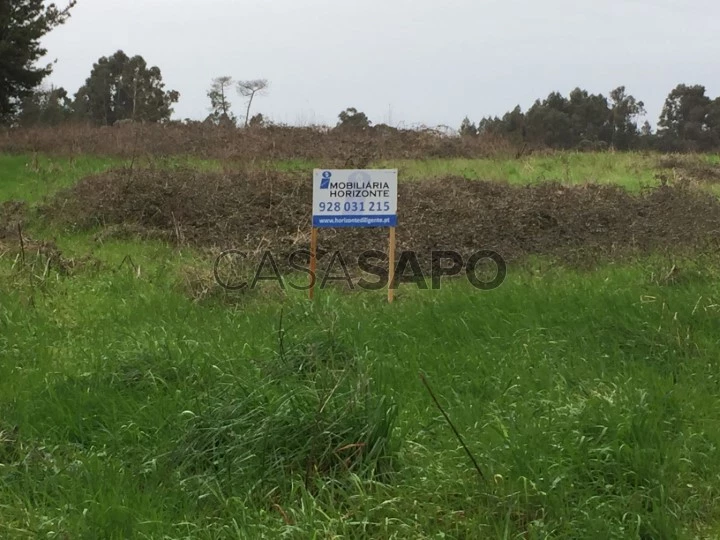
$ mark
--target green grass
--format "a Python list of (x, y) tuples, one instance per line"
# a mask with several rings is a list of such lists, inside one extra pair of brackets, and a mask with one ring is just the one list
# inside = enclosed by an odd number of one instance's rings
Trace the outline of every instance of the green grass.
[[(658, 283), (668, 268), (660, 260), (593, 271), (515, 269), (501, 289), (483, 293), (457, 281), (431, 293), (404, 286), (398, 304), (385, 306), (382, 293), (346, 294), (322, 290), (315, 305), (295, 293), (251, 296), (233, 307), (216, 302), (196, 304), (182, 293), (170, 268), (158, 266), (138, 276), (126, 266), (33, 281), (5, 258), (2, 262), (0, 364), (0, 416), (5, 427), (20, 426), (19, 441), (0, 448), (0, 526), (4, 537), (139, 538), (147, 537), (202, 538), (277, 536), (323, 536), (430, 538), (442, 533), (451, 537), (688, 538), (701, 527), (717, 525), (720, 455), (717, 316), (720, 291), (717, 269), (684, 265), (676, 285)], [(423, 371), (483, 469), (486, 480), (480, 480), (419, 381)], [(375, 453), (343, 469), (344, 458), (355, 455), (347, 445), (372, 443)]]
[[(25, 229), (32, 238), (53, 238), (69, 263), (62, 267), (29, 249), (23, 263), (13, 242), (0, 246), (0, 538), (195, 538), (600, 538), (673, 539), (714, 538), (720, 536), (720, 337), (720, 260), (700, 253), (692, 260), (655, 257), (581, 272), (539, 260), (509, 267), (508, 280), (496, 291), (478, 291), (463, 281), (444, 282), (440, 291), (424, 291), (402, 284), (396, 304), (386, 305), (383, 292), (320, 291), (312, 304), (301, 291), (283, 291), (271, 282), (249, 293), (197, 295), (188, 290), (187, 271), (212, 278), (212, 261), (189, 249), (178, 250), (161, 242), (97, 236), (101, 230), (69, 233), (33, 222)], [(1, 157), (1, 197), (33, 201), (113, 163), (101, 160), (41, 160), (42, 167), (27, 169), (22, 158)], [(622, 179), (642, 156), (572, 156), (567, 162), (593, 177)], [(423, 372), (483, 471), (481, 479), (422, 384), (418, 374)], [(485, 162), (432, 162), (401, 165), (415, 170), (484, 170)], [(558, 157), (525, 160), (536, 169), (562, 170)], [(498, 179), (511, 179), (511, 163), (497, 162)], [(298, 170), (309, 164), (285, 162), (282, 167)], [(217, 170), (219, 163), (188, 163)]]
[[(470, 179), (504, 181), (514, 184), (528, 184), (546, 181), (557, 181), (568, 184), (580, 184), (588, 182), (619, 185), (635, 192), (643, 186), (658, 185), (656, 175), (659, 156), (652, 154), (628, 153), (576, 153), (568, 152), (550, 155), (528, 156), (518, 159), (443, 159), (379, 161), (370, 166), (398, 168), (402, 179), (415, 180), (453, 176), (460, 176)], [(69, 158), (0, 155), (0, 201), (18, 199), (36, 202), (62, 188), (70, 186), (85, 176), (102, 172), (112, 167), (129, 163), (119, 159), (88, 156)], [(309, 176), (313, 168), (321, 166), (320, 162), (299, 159), (270, 162), (222, 162), (179, 157), (163, 158), (142, 157), (136, 160), (136, 165), (168, 168), (189, 166), (204, 171), (242, 170), (247, 167), (269, 167), (288, 172), (306, 172)], [(720, 162), (720, 155), (704, 155), (690, 158), (711, 164)]]
[[(411, 180), (457, 176), (473, 179), (496, 181), (505, 181), (511, 184), (525, 185), (546, 181), (556, 181), (566, 184), (582, 184), (588, 182), (619, 185), (635, 192), (643, 186), (651, 186), (659, 184), (656, 175), (659, 156), (653, 154), (627, 153), (579, 153), (567, 152), (548, 155), (528, 156), (517, 159), (440, 159), (393, 161), (382, 162), (378, 165), (397, 167), (401, 178)], [(706, 155), (692, 158), (709, 163), (717, 163), (720, 156), (715, 155)]]
[(549, 156), (530, 156), (517, 159), (436, 159), (424, 161), (407, 161), (396, 164), (404, 178), (413, 179), (421, 179), (431, 177), (460, 176), (471, 179), (506, 181), (512, 184), (527, 184), (551, 180), (569, 184), (578, 184), (588, 182), (617, 184), (636, 191), (642, 185), (653, 185), (657, 183), (654, 177), (653, 167), (656, 161), (655, 157), (629, 153), (563, 153)]
[(63, 158), (36, 157), (24, 155), (17, 156), (0, 154), (0, 201), (9, 200), (23, 200), (29, 202), (36, 202), (60, 189), (71, 186), (81, 178), (103, 172), (119, 162), (113, 159), (90, 156)]
[[(60, 190), (71, 186), (84, 177), (104, 172), (113, 167), (129, 165), (132, 161), (98, 156), (58, 157), (0, 154), (0, 201), (13, 200), (22, 200), (32, 203), (36, 203)], [(316, 164), (303, 160), (283, 160), (268, 164), (263, 162), (259, 163), (231, 162), (222, 163), (216, 160), (203, 160), (195, 158), (175, 157), (166, 158), (140, 157), (133, 164), (138, 167), (149, 166), (170, 169), (177, 167), (190, 167), (204, 171), (241, 170), (248, 166), (269, 166), (288, 172), (311, 171)]]

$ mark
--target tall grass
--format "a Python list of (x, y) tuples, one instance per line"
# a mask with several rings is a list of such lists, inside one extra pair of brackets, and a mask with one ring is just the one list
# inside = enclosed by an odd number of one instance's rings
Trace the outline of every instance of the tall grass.
[[(381, 293), (348, 295), (324, 290), (313, 305), (300, 296), (249, 297), (232, 307), (211, 300), (198, 304), (181, 294), (172, 271), (160, 265), (138, 276), (126, 267), (52, 277), (34, 289), (2, 258), (3, 279), (0, 288), (0, 415), (4, 440), (0, 468), (0, 525), (4, 537), (139, 538), (147, 537), (198, 538), (278, 536), (424, 537), (579, 538), (708, 538), (716, 526), (720, 432), (716, 425), (718, 405), (717, 265), (675, 261), (679, 269), (668, 281), (668, 262), (656, 260), (584, 273), (561, 269), (515, 268), (506, 284), (494, 292), (479, 292), (458, 281), (432, 293), (403, 286), (399, 303), (385, 306)], [(483, 483), (420, 383), (418, 371), (426, 373), (440, 400), (490, 479)]]

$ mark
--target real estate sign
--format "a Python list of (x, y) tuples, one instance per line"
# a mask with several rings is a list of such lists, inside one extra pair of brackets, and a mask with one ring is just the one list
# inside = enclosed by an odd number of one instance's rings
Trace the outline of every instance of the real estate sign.
[(397, 169), (355, 170), (337, 170), (315, 169), (313, 175), (313, 228), (362, 227), (395, 227), (397, 223), (397, 187), (398, 173)]

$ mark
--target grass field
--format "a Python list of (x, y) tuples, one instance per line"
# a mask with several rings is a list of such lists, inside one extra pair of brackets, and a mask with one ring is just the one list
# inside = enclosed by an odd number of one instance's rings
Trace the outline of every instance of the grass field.
[[(657, 156), (634, 153), (567, 153), (563, 154), (530, 156), (518, 160), (504, 159), (440, 159), (380, 161), (369, 166), (398, 168), (402, 179), (413, 180), (450, 176), (461, 176), (466, 178), (503, 181), (513, 184), (527, 184), (552, 180), (571, 185), (589, 182), (620, 185), (634, 191), (643, 186), (657, 185), (657, 167), (661, 160)], [(0, 200), (20, 199), (33, 202), (75, 182), (79, 178), (104, 171), (113, 166), (130, 163), (116, 158), (106, 158), (87, 156), (73, 158), (21, 155), (0, 155)], [(201, 169), (214, 170), (269, 166), (284, 171), (305, 171), (321, 166), (320, 162), (304, 160), (287, 160), (271, 163), (223, 162), (185, 158), (144, 158), (137, 159), (138, 166), (150, 164), (167, 168), (179, 165), (189, 165)], [(691, 163), (708, 164), (720, 163), (720, 155), (702, 155), (686, 160)]]
[(486, 179), (504, 181), (514, 184), (525, 184), (550, 180), (555, 180), (568, 184), (576, 184), (589, 182), (618, 184), (634, 190), (644, 185), (656, 185), (653, 168), (657, 157), (637, 154), (565, 154), (558, 156), (531, 156), (524, 159), (440, 159), (436, 160), (400, 162), (396, 165), (404, 177), (418, 179), (456, 175), (471, 179)]
[[(507, 281), (494, 291), (478, 291), (463, 280), (448, 281), (436, 292), (402, 284), (396, 304), (386, 305), (383, 292), (320, 291), (313, 304), (299, 291), (281, 291), (273, 282), (249, 293), (198, 298), (188, 293), (188, 270), (211, 274), (212, 262), (193, 249), (133, 238), (97, 241), (94, 231), (70, 232), (52, 227), (33, 214), (27, 229), (37, 239), (53, 238), (71, 265), (50, 267), (44, 254), (28, 249), (23, 258), (14, 239), (0, 240), (0, 538), (468, 538), (588, 538), (687, 539), (720, 537), (720, 281), (720, 260), (710, 252), (690, 258), (653, 257), (578, 270), (539, 258), (510, 266)], [(562, 176), (569, 165), (568, 183), (616, 182), (632, 190), (655, 179), (654, 157), (627, 155), (571, 154), (520, 161), (444, 160), (390, 164), (412, 179), (454, 174), (523, 183)], [(0, 200), (21, 199), (34, 204), (62, 187), (117, 164), (101, 158), (59, 159), (0, 156)], [(421, 382), (422, 372), (480, 467), (478, 472)], [(280, 167), (295, 170), (312, 165), (285, 161)], [(200, 168), (233, 166), (202, 161)]]

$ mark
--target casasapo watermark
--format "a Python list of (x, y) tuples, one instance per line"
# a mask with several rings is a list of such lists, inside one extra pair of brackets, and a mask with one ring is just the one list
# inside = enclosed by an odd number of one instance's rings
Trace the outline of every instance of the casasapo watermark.
[[(306, 249), (297, 250), (286, 256), (275, 255), (270, 251), (251, 253), (232, 249), (223, 252), (216, 258), (213, 269), (216, 282), (226, 290), (237, 291), (256, 288), (261, 282), (275, 282), (283, 291), (287, 288), (306, 291), (314, 287), (324, 288), (330, 284), (344, 284), (351, 290), (381, 290), (389, 287), (396, 289), (403, 284), (413, 284), (423, 290), (440, 290), (443, 278), (464, 276), (473, 287), (482, 290), (492, 290), (501, 286), (507, 277), (507, 264), (501, 255), (491, 250), (481, 250), (465, 256), (458, 252), (450, 250), (434, 251), (424, 254), (413, 251), (402, 251), (396, 261), (393, 283), (389, 284), (388, 254), (378, 250), (368, 250), (352, 257), (343, 255), (341, 251), (317, 253), (317, 266), (314, 272), (309, 267), (310, 251)], [(420, 255), (429, 256), (429, 269), (427, 257), (424, 271)], [(288, 271), (281, 272), (281, 266)], [(350, 268), (358, 270), (351, 273)]]

